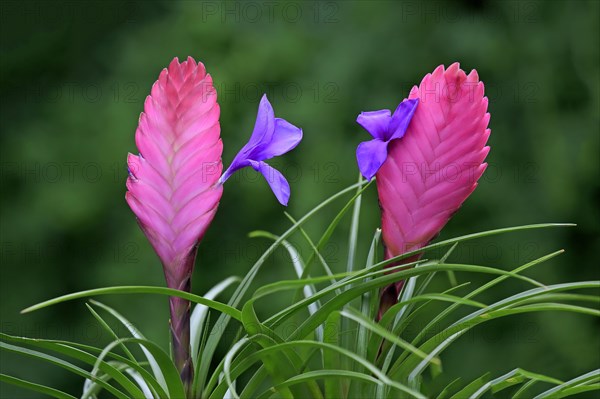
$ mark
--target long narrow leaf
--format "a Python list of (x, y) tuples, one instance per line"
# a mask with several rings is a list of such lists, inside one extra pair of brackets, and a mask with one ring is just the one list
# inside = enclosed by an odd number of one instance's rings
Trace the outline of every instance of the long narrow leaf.
[[(190, 338), (191, 354), (193, 359), (197, 359), (199, 354), (200, 334), (202, 331), (204, 322), (208, 313), (209, 307), (203, 304), (197, 304), (192, 312), (190, 322)], [(241, 280), (237, 277), (229, 277), (213, 287), (203, 296), (206, 299), (213, 300), (220, 294), (233, 284), (235, 284)]]
[(1, 342), (0, 343), (0, 349), (20, 354), (41, 360), (60, 367), (79, 376), (87, 378), (101, 385), (105, 389), (120, 399), (128, 399), (127, 395), (104, 381), (95, 377), (90, 373), (83, 369), (71, 363), (57, 357), (46, 354), (45, 353)]
[[(124, 317), (114, 309), (98, 301), (90, 300), (90, 303), (101, 308), (110, 314), (124, 326), (134, 338), (145, 340), (146, 339), (140, 331), (136, 328), (134, 324)], [(164, 390), (168, 390), (167, 384), (164, 375), (160, 366), (150, 351), (145, 346), (140, 344), (140, 348), (148, 361), (155, 377)], [(117, 339), (120, 344), (124, 346), (124, 341)]]
[[(99, 354), (103, 351), (100, 348), (68, 341), (37, 339), (11, 336), (6, 334), (0, 333), (0, 338), (6, 341), (52, 351), (80, 361), (92, 366), (96, 363), (97, 356), (92, 355), (92, 353)], [(167, 395), (155, 378), (138, 363), (111, 352), (109, 356), (118, 362), (125, 365), (138, 373), (143, 377), (145, 382), (149, 384), (158, 397), (166, 397)]]
[(68, 294), (45, 301), (29, 307), (21, 311), (21, 313), (28, 313), (45, 307), (72, 300), (94, 296), (116, 294), (158, 294), (179, 297), (189, 300), (196, 303), (200, 303), (223, 313), (238, 320), (241, 318), (240, 313), (237, 309), (219, 302), (209, 300), (197, 295), (178, 290), (163, 287), (143, 286), (118, 286), (116, 287), (110, 287), (94, 289)]
[[(261, 256), (242, 280), (229, 302), (229, 306), (236, 307), (240, 302), (259, 271), (266, 260), (275, 250), (281, 243), (285, 239), (289, 236), (300, 226), (316, 214), (327, 205), (356, 188), (359, 184), (354, 184), (340, 191), (322, 202), (310, 211), (295, 224), (280, 236), (280, 238), (269, 247)], [(200, 392), (203, 391), (212, 358), (224, 332), (230, 320), (231, 316), (225, 314), (220, 316), (207, 342), (202, 358), (202, 363), (200, 367), (196, 367), (193, 388), (194, 396), (200, 396)], [(203, 396), (207, 396), (207, 392), (203, 392)]]
[(39, 384), (28, 381), (4, 374), (0, 374), (0, 382), (7, 383), (16, 386), (35, 392), (55, 398), (60, 399), (76, 399), (76, 397), (56, 389)]

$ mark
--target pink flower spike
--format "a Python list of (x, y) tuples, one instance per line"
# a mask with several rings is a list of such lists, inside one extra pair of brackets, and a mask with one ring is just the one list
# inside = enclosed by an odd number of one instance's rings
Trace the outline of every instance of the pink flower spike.
[[(382, 211), (382, 233), (388, 259), (425, 246), (435, 237), (473, 191), (487, 166), (484, 161), (490, 149), (486, 145), (490, 132), (488, 125), (491, 115), (487, 112), (488, 100), (484, 95), (484, 86), (474, 69), (468, 76), (460, 67), (458, 63), (454, 63), (446, 70), (442, 64), (431, 74), (426, 75), (419, 86), (412, 89), (408, 99), (419, 99), (419, 105), (403, 138), (391, 142), (387, 159), (376, 175), (378, 193)], [(396, 303), (402, 281), (386, 288), (383, 292), (380, 317), (391, 304)], [(401, 264), (417, 260), (420, 255), (404, 260)]]
[[(144, 104), (144, 111), (140, 116), (135, 138), (140, 155), (128, 155), (129, 176), (127, 183), (126, 199), (143, 231), (161, 260), (168, 287), (189, 292), (197, 245), (205, 233), (215, 214), (222, 192), (222, 186), (217, 183), (222, 171), (222, 146), (219, 121), (220, 110), (211, 76), (207, 74), (204, 65), (190, 57), (182, 63), (176, 58), (160, 74)], [(189, 356), (189, 302), (173, 296), (170, 300), (171, 322), (175, 360), (185, 382), (190, 381), (192, 366)]]

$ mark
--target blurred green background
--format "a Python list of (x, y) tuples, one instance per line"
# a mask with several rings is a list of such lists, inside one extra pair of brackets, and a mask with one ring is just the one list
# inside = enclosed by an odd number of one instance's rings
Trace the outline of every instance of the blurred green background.
[[(567, 253), (529, 273), (547, 283), (600, 278), (597, 251), (600, 247), (599, 86), (599, 1), (473, 1), (457, 2), (277, 1), (263, 2), (177, 1), (1, 2), (1, 33), (1, 226), (0, 331), (10, 334), (73, 340), (104, 346), (108, 341), (80, 300), (21, 316), (18, 311), (36, 302), (73, 291), (113, 285), (163, 285), (160, 263), (139, 229), (124, 200), (127, 151), (135, 152), (134, 132), (144, 99), (161, 70), (174, 58), (191, 55), (205, 63), (219, 90), (225, 166), (250, 136), (260, 95), (266, 91), (278, 115), (303, 128), (305, 139), (295, 151), (273, 162), (288, 178), (293, 192), (288, 211), (298, 218), (323, 199), (356, 181), (355, 146), (369, 137), (354, 121), (360, 111), (395, 107), (413, 85), (438, 65), (459, 61), (464, 70), (477, 69), (490, 98), (491, 128), (489, 167), (478, 188), (442, 233), (443, 238), (487, 229), (539, 222), (574, 222), (578, 227), (512, 234), (466, 244), (452, 256), (455, 260), (510, 269), (544, 254), (564, 247)], [(496, 321), (460, 340), (442, 359), (450, 376), (476, 377), (487, 369), (497, 375), (517, 366), (565, 379), (600, 366), (599, 324), (590, 317), (550, 313)], [(247, 233), (258, 228), (280, 233), (290, 225), (263, 179), (246, 170), (227, 183), (219, 211), (202, 244), (193, 281), (193, 292), (202, 293), (226, 276), (245, 273), (269, 242), (247, 238)], [(147, 337), (166, 344), (168, 331), (166, 297), (129, 296), (101, 298), (135, 322)], [(1, 353), (1, 371), (78, 393), (83, 382), (62, 371)], [(379, 215), (374, 189), (363, 200), (358, 259), (363, 262)], [(349, 221), (345, 220), (324, 253), (335, 270), (345, 270)], [(284, 252), (279, 250), (263, 269), (258, 284), (294, 276)], [(306, 227), (315, 240), (340, 208), (341, 202), (327, 209)], [(480, 300), (490, 300), (526, 287), (512, 282)], [(32, 397), (11, 387), (0, 386), (1, 398)], [(292, 238), (304, 257), (310, 253), (300, 236)], [(263, 315), (284, 303), (261, 304)]]

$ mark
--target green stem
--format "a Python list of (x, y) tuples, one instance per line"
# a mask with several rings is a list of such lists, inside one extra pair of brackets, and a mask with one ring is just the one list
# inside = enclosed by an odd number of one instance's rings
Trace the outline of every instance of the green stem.
[(170, 314), (171, 312), (170, 327), (174, 360), (175, 364), (179, 372), (187, 392), (188, 392), (191, 386), (193, 373), (193, 366), (190, 354), (190, 301), (176, 297), (170, 297)]
[[(190, 338), (190, 322), (191, 316), (190, 301), (180, 297), (169, 297), (170, 313), (170, 328), (172, 344), (172, 350), (175, 364), (185, 388), (188, 397), (191, 397), (191, 393), (194, 371), (191, 357)], [(191, 277), (195, 260), (196, 251), (193, 251), (179, 263), (175, 263), (170, 267), (164, 269), (168, 287), (190, 293), (191, 291)]]

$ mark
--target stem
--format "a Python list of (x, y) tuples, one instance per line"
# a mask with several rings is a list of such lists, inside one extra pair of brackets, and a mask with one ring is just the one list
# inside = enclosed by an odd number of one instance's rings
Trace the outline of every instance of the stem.
[[(398, 297), (403, 287), (405, 282), (402, 280), (396, 282), (389, 285), (381, 290), (380, 299), (380, 304), (377, 316), (376, 317), (376, 321), (379, 321), (383, 315), (391, 306), (395, 305), (398, 301)], [(400, 265), (404, 263), (408, 263), (416, 261), (421, 258), (422, 254), (418, 254), (402, 260), (396, 263), (390, 264), (385, 267), (391, 267)], [(385, 259), (389, 259), (393, 257), (386, 249), (385, 254)]]
[[(170, 328), (174, 361), (176, 367), (179, 372), (188, 397), (191, 397), (191, 392), (193, 380), (193, 363), (190, 354), (190, 322), (191, 314), (190, 303), (188, 300), (178, 297), (169, 297), (170, 313)], [(195, 260), (196, 251), (194, 250), (186, 257), (179, 262), (172, 264), (171, 267), (165, 267), (165, 274), (168, 287), (186, 292), (191, 292), (191, 278), (193, 267)]]
[(376, 321), (379, 322), (385, 313), (394, 305), (398, 302), (398, 296), (401, 289), (405, 281), (402, 280), (395, 283), (389, 285), (381, 290), (380, 299), (380, 304), (377, 316), (376, 317)]
[[(192, 383), (193, 370), (193, 366), (190, 354), (190, 301), (177, 297), (170, 297), (170, 312), (171, 316), (170, 323), (170, 328), (172, 340), (172, 345), (175, 365), (180, 373), (181, 378), (187, 392), (190, 388)], [(189, 279), (186, 292), (189, 292)]]

